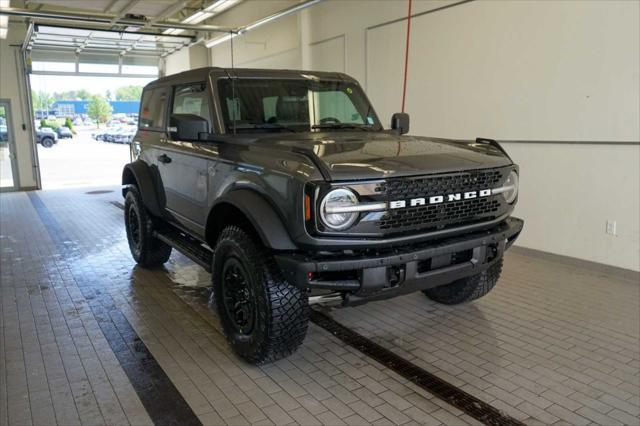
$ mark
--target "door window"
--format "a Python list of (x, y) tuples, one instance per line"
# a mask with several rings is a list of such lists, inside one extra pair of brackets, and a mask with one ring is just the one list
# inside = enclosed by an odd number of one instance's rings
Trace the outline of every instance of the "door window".
[(211, 124), (209, 104), (206, 89), (206, 84), (204, 83), (191, 84), (182, 86), (178, 86), (175, 88), (172, 108), (172, 114), (189, 114), (198, 116), (206, 120), (211, 129)]
[(142, 94), (141, 108), (139, 122), (139, 127), (142, 129), (159, 129), (164, 130), (165, 124), (165, 116), (167, 97), (167, 92), (166, 88), (156, 88), (147, 90)]

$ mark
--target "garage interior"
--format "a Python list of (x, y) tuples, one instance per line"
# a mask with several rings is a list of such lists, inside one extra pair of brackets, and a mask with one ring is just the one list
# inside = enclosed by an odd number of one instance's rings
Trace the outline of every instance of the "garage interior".
[[(471, 424), (640, 425), (640, 1), (359, 0), (0, 0), (0, 111), (8, 129), (0, 163), (3, 185), (0, 199), (0, 425), (151, 424), (350, 424)], [(306, 338), (295, 354), (257, 367), (243, 361), (229, 348), (217, 311), (210, 306), (210, 273), (175, 250), (163, 268), (143, 269), (131, 258), (123, 221), (124, 202), (120, 185), (43, 190), (29, 83), (29, 75), (124, 75), (134, 66), (157, 67), (159, 78), (202, 67), (308, 70), (346, 73), (359, 81), (387, 130), (392, 114), (405, 110), (411, 116), (410, 135), (472, 141), (481, 136), (497, 140), (520, 168), (519, 198), (514, 214), (526, 222), (516, 244), (506, 252), (502, 276), (493, 292), (471, 303), (453, 306), (434, 303), (419, 292), (355, 307), (313, 306)], [(115, 71), (105, 72), (81, 64), (98, 64)]]

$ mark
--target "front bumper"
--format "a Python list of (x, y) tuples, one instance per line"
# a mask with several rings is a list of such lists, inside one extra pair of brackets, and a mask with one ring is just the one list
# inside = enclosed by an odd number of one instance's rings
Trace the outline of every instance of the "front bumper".
[(308, 289), (332, 290), (346, 293), (345, 303), (350, 305), (388, 298), (450, 283), (456, 280), (477, 274), (487, 269), (501, 258), (506, 250), (517, 238), (523, 227), (523, 220), (510, 217), (490, 229), (441, 240), (383, 250), (374, 254), (348, 255), (280, 254), (275, 256), (277, 263), (287, 279), (296, 286)]

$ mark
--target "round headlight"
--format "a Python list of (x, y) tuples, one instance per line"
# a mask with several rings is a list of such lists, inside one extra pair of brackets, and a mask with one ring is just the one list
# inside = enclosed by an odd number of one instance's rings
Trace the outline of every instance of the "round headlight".
[(357, 220), (358, 212), (340, 212), (341, 208), (355, 207), (358, 203), (357, 197), (352, 191), (341, 188), (330, 191), (323, 199), (320, 206), (320, 213), (323, 224), (329, 228), (336, 231), (347, 229)]
[(506, 190), (502, 193), (507, 203), (511, 204), (515, 201), (518, 194), (518, 190), (519, 180), (518, 175), (515, 171), (511, 171), (507, 179), (504, 183), (503, 186)]

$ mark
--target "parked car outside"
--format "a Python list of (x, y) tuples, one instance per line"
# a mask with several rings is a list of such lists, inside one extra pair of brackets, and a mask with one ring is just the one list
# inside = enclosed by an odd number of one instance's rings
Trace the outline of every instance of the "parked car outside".
[(60, 139), (73, 138), (73, 134), (69, 128), (65, 126), (61, 126), (56, 129), (57, 134)]
[(0, 124), (0, 145), (6, 144), (8, 141), (8, 129), (6, 125)]
[(103, 140), (106, 130), (102, 129), (97, 130), (97, 131), (92, 133), (91, 136), (94, 140), (101, 141)]
[(58, 137), (56, 133), (53, 129), (46, 127), (42, 127), (36, 130), (36, 142), (40, 144), (45, 148), (49, 148), (58, 142)]
[(134, 129), (123, 129), (123, 131), (121, 132), (116, 133), (113, 138), (115, 143), (129, 144), (131, 143), (136, 132), (136, 130)]
[(103, 140), (107, 142), (111, 142), (111, 143), (115, 142), (115, 136), (121, 132), (123, 128), (117, 127), (115, 127), (106, 132)]

